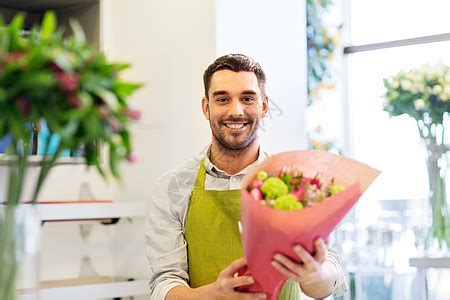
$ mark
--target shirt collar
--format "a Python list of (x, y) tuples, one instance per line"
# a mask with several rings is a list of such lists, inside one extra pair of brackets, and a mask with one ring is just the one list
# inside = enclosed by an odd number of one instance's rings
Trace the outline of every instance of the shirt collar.
[[(217, 177), (224, 178), (228, 178), (232, 176), (228, 174), (227, 173), (216, 166), (210, 161), (210, 156), (211, 146), (210, 146), (207, 151), (207, 152), (205, 156), (205, 164), (206, 172), (210, 175)], [(258, 157), (256, 161), (249, 165), (239, 172), (233, 175), (234, 176), (242, 176), (248, 173), (248, 171), (258, 164), (265, 160), (269, 155), (265, 152), (261, 150), (261, 146), (258, 151)]]

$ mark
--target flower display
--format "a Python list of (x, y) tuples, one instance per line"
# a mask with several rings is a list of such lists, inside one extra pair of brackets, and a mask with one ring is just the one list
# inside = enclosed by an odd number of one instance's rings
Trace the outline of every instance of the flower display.
[(262, 170), (257, 173), (256, 177), (250, 185), (249, 190), (250, 194), (263, 205), (282, 210), (299, 210), (307, 207), (314, 206), (325, 199), (338, 193), (344, 190), (344, 186), (340, 184), (335, 183), (333, 178), (330, 182), (325, 184), (316, 176), (312, 178), (304, 176), (299, 170), (291, 171), (288, 167), (284, 167), (276, 173), (279, 175), (269, 177), (266, 171)]
[(402, 71), (388, 78), (384, 79), (384, 85), (386, 89), (384, 96), (384, 110), (388, 112), (391, 116), (396, 116), (406, 114), (412, 117), (418, 121), (428, 117), (433, 124), (441, 124), (443, 120), (443, 113), (450, 111), (450, 68), (441, 62), (434, 65), (426, 64), (419, 68), (406, 71)]
[[(7, 26), (0, 20), (0, 142), (8, 136), (8, 144), (3, 146), (5, 153), (3, 157), (13, 157), (19, 163), (11, 167), (11, 172), (17, 172), (11, 179), (9, 193), (6, 200), (7, 204), (18, 204), (25, 172), (27, 157), (31, 151), (33, 136), (37, 136), (37, 129), (44, 121), (49, 132), (48, 138), (42, 140), (43, 155), (41, 172), (32, 199), (26, 199), (35, 202), (44, 181), (60, 154), (67, 150), (75, 154), (80, 148), (87, 164), (95, 166), (104, 177), (109, 174), (119, 178), (119, 162), (123, 160), (136, 161), (137, 157), (133, 151), (129, 128), (131, 123), (141, 118), (141, 113), (130, 106), (128, 98), (142, 85), (121, 80), (119, 74), (130, 66), (126, 64), (109, 62), (103, 54), (97, 51), (86, 41), (84, 33), (78, 22), (71, 22), (72, 35), (65, 34), (63, 30), (57, 26), (56, 15), (52, 12), (46, 12), (41, 24), (28, 31), (24, 30), (25, 14), (18, 13)], [(107, 151), (107, 159), (101, 159), (102, 149)], [(50, 150), (56, 137), (59, 141), (54, 150)]]

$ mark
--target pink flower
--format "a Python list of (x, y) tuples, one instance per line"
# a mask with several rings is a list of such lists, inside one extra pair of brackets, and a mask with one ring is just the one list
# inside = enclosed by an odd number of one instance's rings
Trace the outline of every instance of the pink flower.
[(6, 59), (8, 63), (14, 63), (18, 61), (20, 59), (25, 56), (25, 52), (19, 51), (16, 51), (9, 53)]
[(255, 188), (259, 188), (263, 185), (263, 181), (253, 180), (250, 186), (251, 189)]
[(251, 189), (250, 193), (254, 198), (255, 200), (259, 200), (258, 201), (263, 199), (263, 195), (260, 189), (258, 188), (254, 188), (252, 189)]
[(307, 185), (315, 185), (319, 190), (321, 187), (321, 183), (319, 179), (317, 178), (304, 178), (301, 184), (301, 187), (305, 187)]
[(295, 189), (291, 191), (291, 194), (295, 196), (299, 202), (302, 201), (305, 195), (305, 191), (303, 187), (299, 187), (295, 188)]
[(79, 74), (75, 72), (70, 73), (60, 72), (56, 72), (56, 77), (62, 89), (69, 92), (72, 92), (76, 90), (78, 86), (79, 80)]
[(138, 162), (139, 158), (138, 160), (138, 155), (134, 152), (132, 152), (127, 158), (127, 159), (130, 163), (134, 163)]
[(297, 185), (295, 184), (299, 183), (299, 178), (292, 178), (290, 182), (290, 185)]
[(141, 112), (137, 110), (128, 109), (125, 111), (125, 115), (129, 118), (136, 121), (140, 120), (142, 116), (142, 114)]
[(290, 173), (290, 168), (286, 166), (284, 166), (280, 171), (279, 169), (278, 175), (277, 173), (278, 177), (280, 177), (281, 178), (284, 174), (289, 173)]
[(67, 96), (67, 101), (69, 105), (70, 106), (76, 108), (81, 106), (82, 104), (81, 100), (78, 96), (77, 94), (73, 93), (69, 93)]
[(121, 125), (118, 120), (114, 118), (109, 120), (109, 124), (113, 132), (117, 132), (121, 129)]

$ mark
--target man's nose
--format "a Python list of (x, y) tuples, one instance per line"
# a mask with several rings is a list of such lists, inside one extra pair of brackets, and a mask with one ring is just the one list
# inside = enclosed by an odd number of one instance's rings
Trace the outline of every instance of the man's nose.
[(230, 102), (229, 113), (232, 116), (243, 116), (244, 114), (244, 107), (240, 100), (238, 99), (234, 99)]

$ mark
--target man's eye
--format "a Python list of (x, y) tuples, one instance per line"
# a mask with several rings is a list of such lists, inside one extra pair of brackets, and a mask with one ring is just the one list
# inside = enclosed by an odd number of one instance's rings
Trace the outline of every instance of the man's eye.
[(220, 103), (224, 103), (228, 101), (228, 99), (226, 98), (217, 98), (216, 101)]
[(243, 96), (242, 101), (245, 102), (249, 103), (254, 101), (254, 98), (252, 97), (244, 97)]

